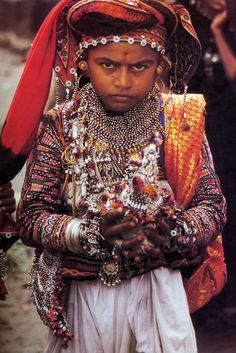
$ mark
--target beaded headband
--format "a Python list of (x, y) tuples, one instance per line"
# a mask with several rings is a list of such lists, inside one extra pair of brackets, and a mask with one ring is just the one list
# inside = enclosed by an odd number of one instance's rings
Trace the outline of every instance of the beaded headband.
[(148, 45), (155, 49), (163, 55), (165, 54), (166, 38), (166, 29), (160, 25), (156, 25), (149, 29), (137, 30), (133, 32), (126, 33), (121, 35), (100, 36), (96, 38), (90, 36), (82, 35), (81, 41), (78, 48), (82, 51), (87, 49), (90, 47), (95, 47), (100, 44), (105, 45), (108, 43), (116, 43), (125, 42), (131, 45), (137, 43), (144, 47)]

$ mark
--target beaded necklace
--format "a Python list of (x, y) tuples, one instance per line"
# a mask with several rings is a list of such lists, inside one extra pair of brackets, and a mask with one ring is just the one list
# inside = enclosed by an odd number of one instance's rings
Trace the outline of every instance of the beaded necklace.
[[(171, 97), (171, 94), (164, 104), (161, 103), (157, 87), (155, 85), (149, 96), (143, 100), (132, 110), (119, 116), (110, 117), (106, 114), (98, 97), (89, 83), (81, 92), (80, 99), (80, 105), (75, 118), (73, 118), (69, 135), (70, 143), (66, 148), (62, 156), (62, 161), (67, 175), (63, 191), (69, 179), (74, 184), (73, 189), (80, 188), (81, 201), (94, 213), (98, 212), (99, 197), (106, 191), (111, 192), (111, 186), (120, 183), (127, 177), (131, 178), (133, 175), (126, 175), (129, 165), (131, 156), (144, 149), (150, 142), (157, 130), (164, 137), (165, 133), (160, 123), (160, 114), (168, 103)], [(75, 201), (72, 206), (73, 214), (76, 213)], [(135, 173), (135, 167), (131, 174)]]
[(154, 85), (153, 89), (149, 95), (140, 102), (131, 110), (120, 115), (107, 115), (100, 101), (91, 85), (89, 85), (87, 99), (88, 104), (86, 113), (88, 122), (88, 132), (95, 142), (102, 141), (106, 144), (110, 152), (116, 154), (128, 154), (137, 152), (147, 145), (148, 138), (152, 132), (157, 130), (162, 132), (164, 135), (164, 130), (160, 124), (159, 117), (160, 113), (163, 108), (160, 103), (158, 86)]

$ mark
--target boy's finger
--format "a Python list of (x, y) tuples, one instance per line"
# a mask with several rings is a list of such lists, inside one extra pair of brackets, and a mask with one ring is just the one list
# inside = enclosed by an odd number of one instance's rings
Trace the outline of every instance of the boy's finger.
[(0, 191), (0, 200), (3, 199), (9, 198), (13, 198), (14, 196), (14, 191), (10, 188)]
[(170, 227), (168, 225), (165, 221), (161, 221), (158, 225), (157, 230), (158, 228), (158, 230), (162, 235), (169, 236), (171, 231)]
[(115, 225), (109, 226), (106, 227), (106, 231), (105, 232), (106, 236), (111, 237), (113, 237), (119, 235), (132, 229), (136, 226), (135, 225), (133, 222), (123, 222), (125, 223), (120, 223)]
[(12, 183), (10, 182), (3, 184), (0, 185), (0, 192), (5, 190), (13, 188), (12, 187)]
[(166, 238), (161, 235), (159, 235), (159, 232), (151, 228), (146, 228), (144, 231), (145, 234), (149, 242), (150, 242), (156, 245), (157, 246), (159, 246), (165, 243), (166, 239)]
[(14, 205), (10, 205), (12, 206), (4, 206), (0, 208), (1, 212), (4, 213), (11, 213), (15, 212), (16, 208)]
[(14, 198), (3, 198), (5, 199), (0, 199), (0, 208), (4, 207), (5, 206), (13, 206), (17, 203), (16, 202)]
[(107, 223), (114, 223), (114, 222), (119, 220), (120, 219), (124, 216), (124, 210), (121, 208), (116, 208), (118, 209), (114, 209), (106, 213), (106, 215), (104, 217), (104, 222)]
[(143, 235), (139, 235), (137, 236), (127, 240), (124, 240), (122, 243), (122, 250), (128, 250), (133, 249), (143, 243), (144, 237)]

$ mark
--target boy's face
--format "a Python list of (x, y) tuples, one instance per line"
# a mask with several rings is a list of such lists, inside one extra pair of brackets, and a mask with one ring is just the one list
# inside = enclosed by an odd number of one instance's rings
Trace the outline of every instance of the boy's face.
[(92, 84), (97, 94), (102, 101), (104, 106), (108, 110), (118, 112), (125, 112), (131, 109), (141, 100), (146, 97), (152, 88), (156, 77), (156, 71), (159, 61), (160, 54), (149, 46), (142, 47), (140, 44), (117, 43), (109, 43), (105, 45), (99, 45), (96, 47), (88, 50), (88, 73)]

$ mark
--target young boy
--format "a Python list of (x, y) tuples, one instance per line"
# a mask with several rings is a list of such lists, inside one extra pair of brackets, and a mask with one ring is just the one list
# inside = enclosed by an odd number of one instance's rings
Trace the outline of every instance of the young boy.
[[(135, 338), (136, 352), (154, 353), (197, 352), (196, 342), (181, 274), (177, 268), (198, 261), (204, 253), (204, 268), (211, 265), (206, 257), (210, 246), (218, 246), (213, 255), (221, 261), (221, 249), (219, 238), (225, 219), (225, 202), (213, 166), (204, 131), (204, 102), (202, 96), (170, 93), (162, 96), (157, 83), (167, 66), (170, 71), (171, 85), (174, 92), (185, 88), (185, 84), (194, 72), (199, 59), (200, 47), (187, 12), (180, 6), (172, 6), (162, 1), (129, 1), (89, 0), (85, 1), (62, 1), (49, 16), (39, 34), (36, 49), (38, 61), (50, 67), (51, 50), (45, 55), (37, 51), (41, 42), (48, 46), (57, 19), (57, 42), (54, 66), (58, 81), (64, 82), (67, 94), (66, 101), (49, 112), (42, 121), (41, 128), (28, 161), (28, 167), (18, 214), (19, 232), (24, 243), (37, 249), (32, 270), (32, 285), (35, 304), (42, 319), (51, 329), (45, 353), (130, 352), (131, 337)], [(221, 262), (215, 289), (206, 280), (199, 296), (195, 286), (201, 284), (195, 276), (193, 289), (191, 279), (185, 285), (195, 293), (189, 299), (190, 309), (201, 306), (223, 286), (225, 265)], [(80, 87), (82, 73), (89, 82)], [(51, 78), (44, 79), (45, 88)]]

